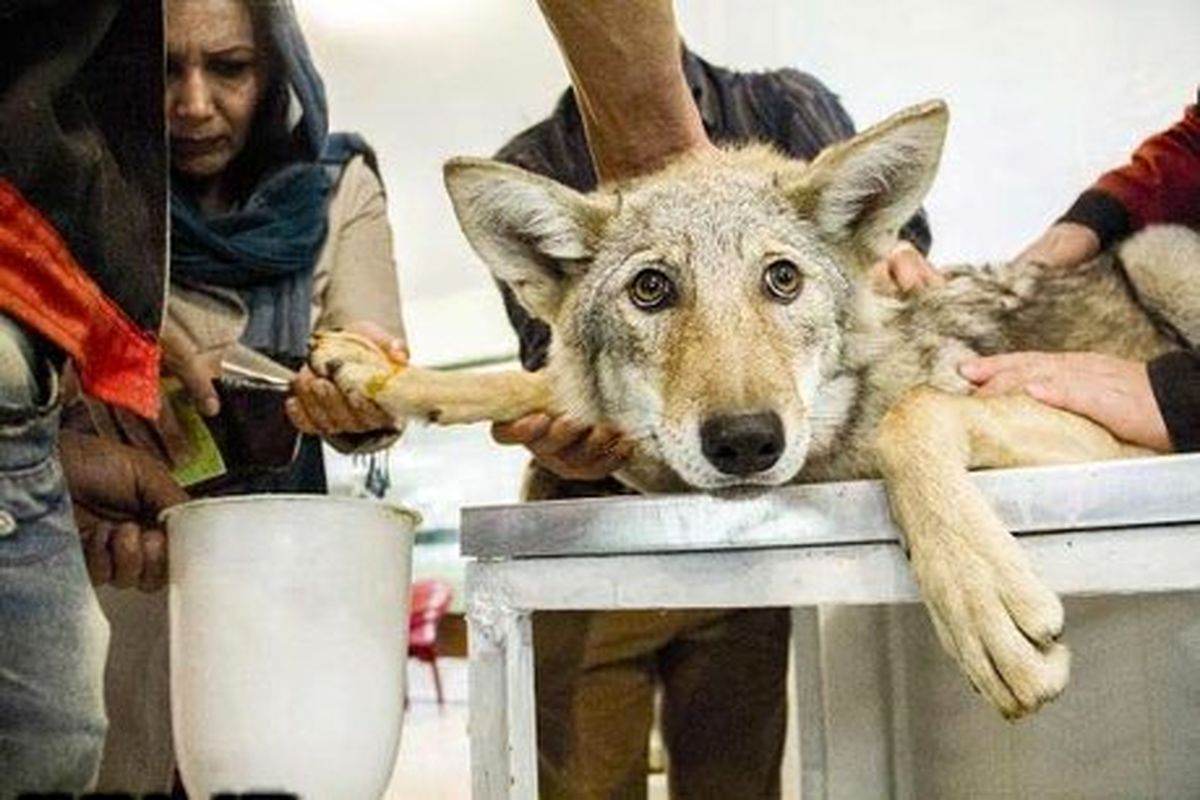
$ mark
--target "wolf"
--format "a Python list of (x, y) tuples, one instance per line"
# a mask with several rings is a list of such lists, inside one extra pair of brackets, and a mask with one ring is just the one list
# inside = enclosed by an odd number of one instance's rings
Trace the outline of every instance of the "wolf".
[(1151, 230), (1076, 270), (1060, 271), (1029, 263), (949, 267), (944, 285), (899, 300), (874, 291), (866, 277), (869, 266), (896, 243), (898, 230), (917, 210), (934, 179), (949, 122), (945, 103), (934, 101), (908, 109), (804, 163), (757, 144), (679, 160), (654, 174), (584, 195), (518, 168), (484, 159), (454, 158), (445, 167), (446, 185), (465, 236), (482, 259), (553, 332), (549, 363), (540, 373), (444, 373), (391, 363), (372, 343), (343, 334), (325, 335), (313, 345), (312, 367), (348, 391), (362, 391), (398, 418), (418, 417), (444, 424), (515, 418), (540, 409), (618, 425), (637, 445), (617, 478), (641, 492), (710, 491), (805, 482), (882, 477), (914, 574), (939, 639), (975, 687), (1009, 719), (1028, 714), (1062, 693), (1070, 674), (1061, 604), (967, 476), (969, 469), (1059, 463), (1147, 455), (1089, 420), (1039, 403), (1024, 395), (975, 397), (955, 367), (967, 357), (1022, 350), (1095, 351), (1143, 361), (1196, 341), (1200, 333), (1200, 288), (1185, 275), (1200, 264), (1200, 237), (1182, 228)]

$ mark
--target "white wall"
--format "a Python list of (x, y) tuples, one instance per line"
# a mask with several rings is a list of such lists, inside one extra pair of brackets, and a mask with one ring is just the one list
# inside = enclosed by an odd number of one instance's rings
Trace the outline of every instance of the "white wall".
[(314, 56), (327, 84), (334, 127), (362, 131), (377, 149), (388, 191), (407, 326), (415, 358), (428, 365), (514, 353), (516, 345), (487, 272), (461, 236), (441, 182), (441, 163), (452, 155), (491, 155), (510, 135), (545, 117), (568, 78), (534, 0), (296, 0)]
[[(1141, 137), (1173, 123), (1200, 83), (1200, 2), (1189, 0), (998, 0), (985, 3), (944, 0), (677, 0), (681, 28), (692, 47), (718, 64), (747, 69), (792, 65), (816, 74), (838, 93), (861, 127), (907, 104), (938, 95), (949, 100), (953, 120), (942, 171), (928, 203), (939, 261), (997, 259), (1014, 253), (1060, 212), (1102, 169), (1122, 162)], [(329, 85), (335, 126), (363, 131), (377, 146), (386, 175), (413, 351), (427, 364), (511, 353), (515, 346), (485, 271), (462, 241), (440, 183), (440, 163), (454, 154), (490, 154), (510, 135), (546, 115), (567, 77), (534, 0), (298, 0), (315, 55)]]

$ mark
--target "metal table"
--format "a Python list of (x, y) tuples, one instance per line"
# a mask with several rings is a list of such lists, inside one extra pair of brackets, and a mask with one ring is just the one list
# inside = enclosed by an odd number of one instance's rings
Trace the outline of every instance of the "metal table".
[[(816, 649), (818, 605), (912, 602), (918, 597), (878, 480), (798, 486), (733, 494), (621, 497), (468, 508), (462, 512), (462, 554), (467, 557), (467, 614), (469, 626), (471, 755), (474, 798), (536, 798), (537, 769), (531, 612), (543, 610), (700, 608), (792, 606), (797, 660), (797, 694), (802, 795), (824, 797), (825, 735), (821, 722), (822, 692)], [(1060, 594), (1145, 593), (1200, 589), (1200, 454), (981, 472), (972, 477), (1026, 548), (1043, 577)]]

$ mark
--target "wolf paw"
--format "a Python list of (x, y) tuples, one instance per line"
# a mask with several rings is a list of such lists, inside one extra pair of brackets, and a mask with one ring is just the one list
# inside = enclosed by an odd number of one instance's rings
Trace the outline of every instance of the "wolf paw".
[(1063, 609), (1059, 599), (1033, 572), (1022, 551), (1005, 530), (998, 537), (972, 538), (945, 537), (933, 548), (913, 551), (913, 568), (941, 643), (959, 664), (977, 690), (984, 694), (1008, 719), (1015, 719), (1030, 713), (1060, 695), (1069, 678), (1069, 650), (1057, 641), (1063, 626)]
[(384, 381), (395, 371), (396, 366), (382, 349), (369, 339), (351, 332), (319, 332), (313, 336), (308, 360), (310, 368), (319, 376), (331, 380), (344, 392), (354, 392), (370, 397), (376, 392), (372, 388)]

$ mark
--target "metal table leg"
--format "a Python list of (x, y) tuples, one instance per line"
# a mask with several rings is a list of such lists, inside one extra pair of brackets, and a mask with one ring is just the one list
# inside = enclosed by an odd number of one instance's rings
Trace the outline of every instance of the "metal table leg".
[[(530, 612), (510, 608), (499, 598), (483, 590), (474, 590), (468, 600), (469, 690), (470, 694), (469, 727), (474, 799), (484, 800), (537, 797), (537, 761), (533, 647)], [(469, 571), (479, 574), (487, 569), (486, 563), (470, 564)], [(477, 582), (468, 580), (468, 587)]]

